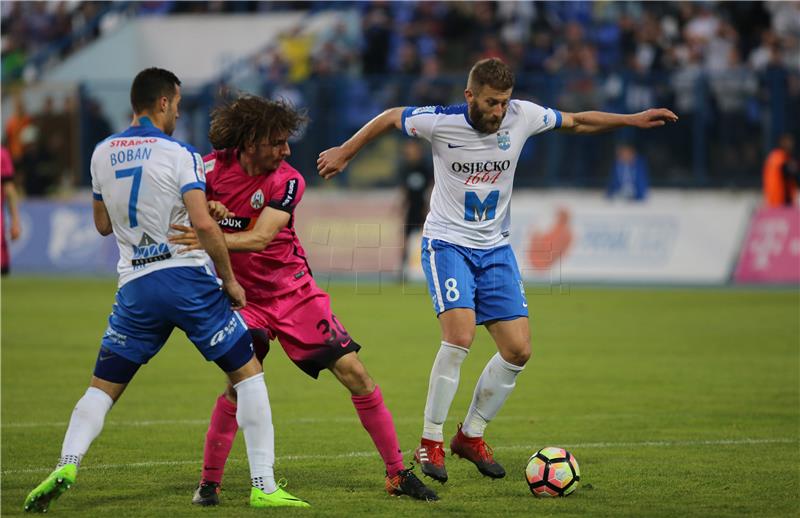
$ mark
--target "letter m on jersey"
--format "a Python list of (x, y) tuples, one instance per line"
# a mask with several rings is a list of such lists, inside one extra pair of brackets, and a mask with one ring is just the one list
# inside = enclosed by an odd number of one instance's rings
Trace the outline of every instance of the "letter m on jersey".
[(476, 192), (470, 191), (465, 192), (465, 221), (480, 221), (491, 220), (495, 218), (495, 213), (499, 198), (499, 190), (494, 190), (489, 193), (485, 199), (481, 201)]

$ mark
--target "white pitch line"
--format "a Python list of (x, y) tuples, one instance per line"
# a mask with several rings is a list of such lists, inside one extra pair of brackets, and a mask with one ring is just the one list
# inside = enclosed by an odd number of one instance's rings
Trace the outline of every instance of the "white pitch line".
[[(124, 427), (139, 427), (181, 425), (190, 426), (208, 425), (209, 419), (180, 419), (176, 420), (110, 420), (105, 422), (105, 426)], [(276, 420), (280, 425), (301, 424), (342, 423), (359, 423), (359, 419), (355, 416), (281, 419)], [(52, 421), (50, 422), (17, 422), (3, 423), (0, 428), (5, 429), (16, 429), (54, 427), (67, 427), (68, 421)], [(590, 420), (613, 419), (642, 417), (642, 414), (622, 414), (606, 413), (604, 414), (584, 414), (571, 418), (578, 420)], [(540, 416), (533, 418), (529, 416), (497, 416), (492, 421), (528, 421), (535, 422), (548, 420), (548, 417)], [(394, 417), (394, 423), (414, 423), (420, 421), (419, 417)], [(564, 421), (563, 416), (558, 416), (559, 421)]]
[[(562, 444), (561, 447), (569, 449), (593, 449), (635, 447), (674, 447), (748, 445), (767, 444), (795, 444), (800, 443), (800, 438), (771, 438), (763, 439), (743, 438), (737, 439), (659, 441), (619, 442), (595, 442)], [(194, 464), (199, 466), (202, 462), (200, 458), (190, 460), (155, 461), (120, 464), (109, 464), (89, 465), (79, 469), (83, 470), (106, 470), (156, 467)], [(321, 455), (310, 454), (277, 456), (276, 461), (325, 460), (366, 457), (378, 457), (378, 452), (372, 451), (359, 451), (339, 454)], [(34, 468), (3, 470), (1, 474), (6, 475), (29, 473), (48, 473), (53, 470), (53, 466)], [(533, 452), (539, 448), (531, 445), (508, 445), (494, 447), (494, 451), (507, 451), (524, 450)], [(231, 458), (227, 462), (245, 462), (245, 459)], [(414, 450), (407, 450), (402, 453), (408, 455)]]

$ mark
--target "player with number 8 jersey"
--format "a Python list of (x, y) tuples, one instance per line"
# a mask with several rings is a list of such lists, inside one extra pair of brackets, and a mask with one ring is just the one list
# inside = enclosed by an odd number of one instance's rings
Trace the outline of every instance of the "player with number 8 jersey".
[(484, 431), (514, 389), (516, 379), (531, 355), (528, 309), (520, 272), (508, 241), (511, 214), (510, 205), (515, 168), (523, 146), (529, 137), (551, 130), (591, 134), (626, 126), (649, 128), (678, 120), (676, 115), (667, 109), (654, 109), (627, 115), (596, 112), (568, 113), (511, 98), (514, 82), (513, 73), (504, 62), (494, 58), (477, 61), (470, 71), (464, 95), (467, 103), (453, 106), (392, 107), (370, 121), (343, 144), (320, 153), (317, 170), (326, 180), (341, 172), (366, 144), (395, 127), (407, 136), (429, 140), (432, 150), (435, 181), (422, 239), (422, 264), (442, 333), (439, 351), (431, 369), (421, 442), (414, 455), (425, 474), (443, 483), (448, 479), (444, 459), (443, 426), (458, 386), (461, 366), (474, 340), (476, 324), (485, 325), (498, 349), (479, 377), (467, 414), (450, 443), (451, 452), (471, 461), (482, 474), (497, 479), (506, 475), (483, 438)]

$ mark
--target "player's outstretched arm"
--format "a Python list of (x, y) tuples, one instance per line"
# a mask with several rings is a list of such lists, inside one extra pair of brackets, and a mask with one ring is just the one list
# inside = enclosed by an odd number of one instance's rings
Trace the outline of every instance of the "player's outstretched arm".
[(97, 231), (103, 236), (107, 236), (113, 232), (112, 224), (106, 207), (103, 201), (95, 199), (93, 202), (93, 213), (94, 221)]
[(634, 114), (619, 114), (596, 111), (591, 111), (574, 113), (562, 112), (562, 123), (560, 131), (576, 134), (592, 134), (601, 133), (628, 126), (644, 129), (648, 129), (662, 126), (669, 122), (677, 122), (678, 116), (666, 108), (648, 109), (648, 110)]
[(223, 282), (222, 287), (231, 300), (234, 309), (240, 309), (245, 306), (246, 301), (244, 290), (235, 279), (223, 234), (221, 230), (210, 214), (204, 192), (198, 189), (190, 189), (182, 195), (189, 217), (196, 232), (199, 242), (209, 255), (214, 263), (217, 274)]
[(371, 120), (342, 145), (328, 149), (320, 153), (317, 163), (319, 175), (326, 179), (330, 179), (342, 171), (347, 165), (366, 144), (393, 128), (402, 130), (402, 114), (405, 107), (394, 107), (386, 110)]

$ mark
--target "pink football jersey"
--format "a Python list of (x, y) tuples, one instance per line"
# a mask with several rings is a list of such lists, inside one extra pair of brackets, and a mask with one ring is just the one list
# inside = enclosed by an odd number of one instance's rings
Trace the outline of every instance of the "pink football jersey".
[[(10, 154), (6, 148), (2, 147), (0, 150), (0, 182), (12, 181), (13, 179), (14, 171), (12, 159)], [(5, 230), (3, 226), (5, 207), (5, 189), (0, 189), (0, 234), (5, 237)]]
[(244, 288), (248, 299), (263, 300), (294, 291), (311, 280), (311, 273), (306, 259), (306, 255), (295, 232), (293, 211), (300, 201), (305, 189), (305, 181), (300, 173), (284, 161), (277, 170), (270, 173), (256, 176), (248, 176), (238, 162), (236, 150), (213, 151), (204, 158), (206, 169), (206, 199), (218, 201), (225, 205), (236, 216), (221, 221), (220, 225), (225, 232), (238, 232), (252, 229), (266, 206), (292, 214), (288, 223), (261, 252), (230, 252), (232, 266), (237, 279)]

